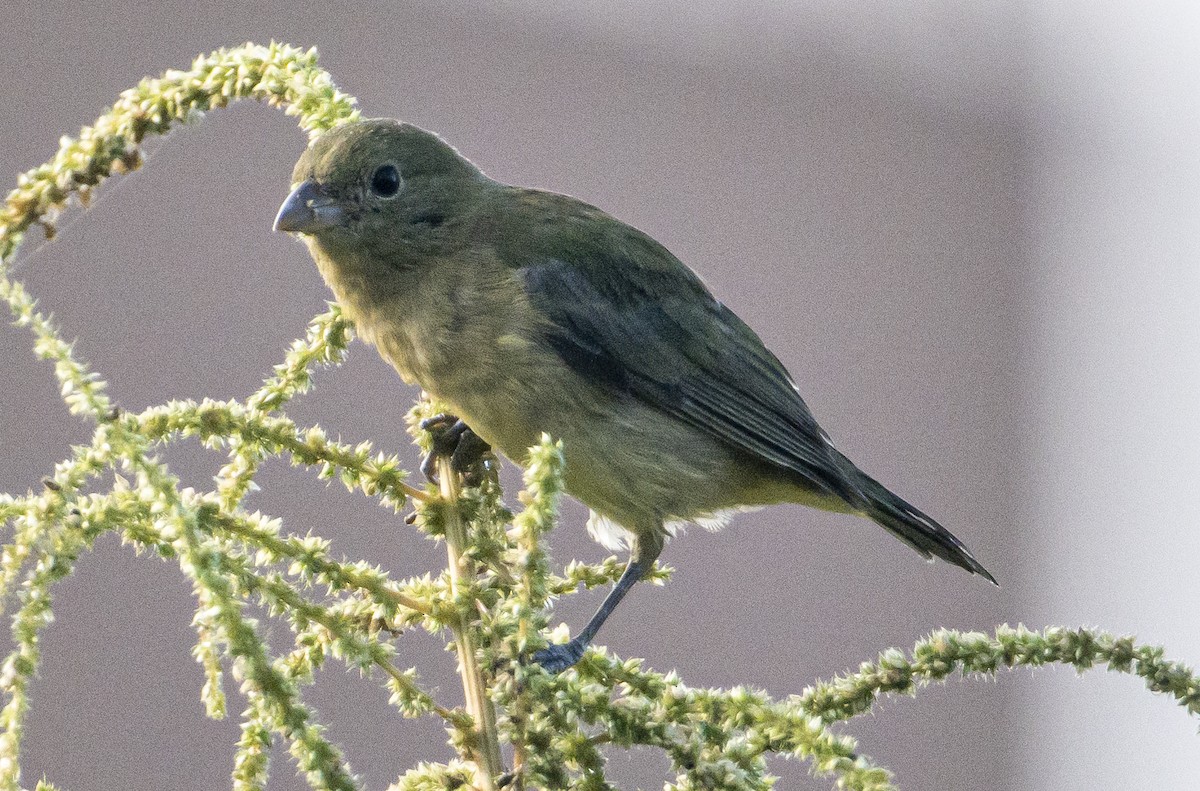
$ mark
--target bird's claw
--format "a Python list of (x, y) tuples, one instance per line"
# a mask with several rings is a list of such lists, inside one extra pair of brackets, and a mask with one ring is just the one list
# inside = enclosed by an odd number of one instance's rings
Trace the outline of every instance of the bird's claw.
[[(429, 432), (432, 436), (432, 446), (430, 451), (423, 459), (421, 465), (421, 471), (430, 482), (437, 484), (436, 466), (438, 458), (452, 454), (466, 425), (453, 416), (445, 413), (441, 413), (432, 417), (422, 420), (419, 425), (422, 430)], [(455, 432), (457, 425), (462, 427)]]
[(532, 659), (550, 674), (557, 674), (566, 670), (578, 662), (582, 658), (587, 646), (583, 643), (572, 640), (567, 643), (550, 645), (545, 648), (534, 653)]
[(422, 420), (419, 425), (421, 429), (433, 433), (446, 429), (461, 421), (455, 416), (448, 413), (440, 413), (431, 417)]
[(449, 456), (452, 471), (463, 475), (467, 485), (478, 485), (491, 468), (491, 446), (471, 430), (464, 422), (453, 415), (443, 413), (421, 421), (420, 427), (433, 435), (432, 448), (421, 463), (421, 471), (430, 482), (438, 483), (436, 470), (438, 459)]

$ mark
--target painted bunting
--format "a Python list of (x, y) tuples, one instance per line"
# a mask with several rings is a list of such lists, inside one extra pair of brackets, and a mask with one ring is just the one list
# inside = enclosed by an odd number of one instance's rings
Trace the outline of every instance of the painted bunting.
[(275, 229), (301, 235), (325, 280), (360, 334), (408, 381), (452, 407), (459, 420), (447, 433), (452, 442), (477, 436), (519, 463), (543, 432), (564, 442), (566, 490), (592, 509), (588, 531), (606, 547), (629, 546), (629, 565), (586, 628), (569, 642), (542, 650), (533, 658), (553, 673), (574, 664), (630, 587), (646, 573), (677, 526), (690, 521), (715, 530), (737, 511), (786, 501), (869, 517), (927, 558), (938, 557), (996, 582), (953, 534), (864, 473), (835, 448), (813, 417), (782, 364), (751, 329), (710, 293), (699, 277), (653, 238), (574, 197), (495, 182), (435, 134), (394, 120), (375, 119), (340, 126), (314, 140), (295, 165), (292, 191), (278, 212)]

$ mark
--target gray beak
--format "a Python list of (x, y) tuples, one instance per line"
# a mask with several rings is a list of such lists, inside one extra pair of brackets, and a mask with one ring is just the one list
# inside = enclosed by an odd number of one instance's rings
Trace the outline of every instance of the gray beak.
[(342, 225), (344, 221), (344, 212), (341, 206), (325, 194), (320, 184), (310, 180), (302, 183), (294, 189), (281, 206), (274, 223), (274, 231), (311, 234)]

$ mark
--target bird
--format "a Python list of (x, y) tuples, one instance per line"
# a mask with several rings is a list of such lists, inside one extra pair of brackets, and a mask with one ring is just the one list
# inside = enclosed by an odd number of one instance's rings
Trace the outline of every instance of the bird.
[(324, 280), (361, 338), (373, 345), (405, 382), (415, 383), (454, 413), (437, 421), (451, 445), (491, 446), (519, 464), (544, 434), (563, 442), (565, 490), (591, 509), (587, 525), (591, 535), (606, 547), (630, 550), (625, 570), (585, 628), (567, 643), (549, 645), (531, 658), (551, 673), (575, 665), (630, 588), (651, 571), (668, 538), (687, 522), (719, 529), (734, 513), (780, 503), (795, 503), (869, 518), (928, 559), (939, 558), (995, 583), (995, 579), (950, 531), (869, 476), (839, 452), (815, 419), (784, 366), (751, 329), (714, 295), (695, 272), (647, 234), (575, 197), (495, 181), (436, 134), (394, 119), (364, 119), (334, 127), (313, 139), (294, 166), (290, 193), (279, 209), (273, 228), (302, 238)]

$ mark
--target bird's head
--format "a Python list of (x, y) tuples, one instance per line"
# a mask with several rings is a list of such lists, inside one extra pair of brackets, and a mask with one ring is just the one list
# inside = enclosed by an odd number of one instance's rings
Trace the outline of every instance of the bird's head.
[(293, 190), (280, 208), (274, 224), (275, 230), (303, 234), (308, 242), (335, 256), (339, 248), (364, 250), (399, 262), (411, 255), (427, 254), (452, 235), (452, 228), (488, 181), (481, 171), (438, 136), (414, 126), (390, 119), (371, 119), (341, 125), (316, 138), (299, 159), (292, 176)]

